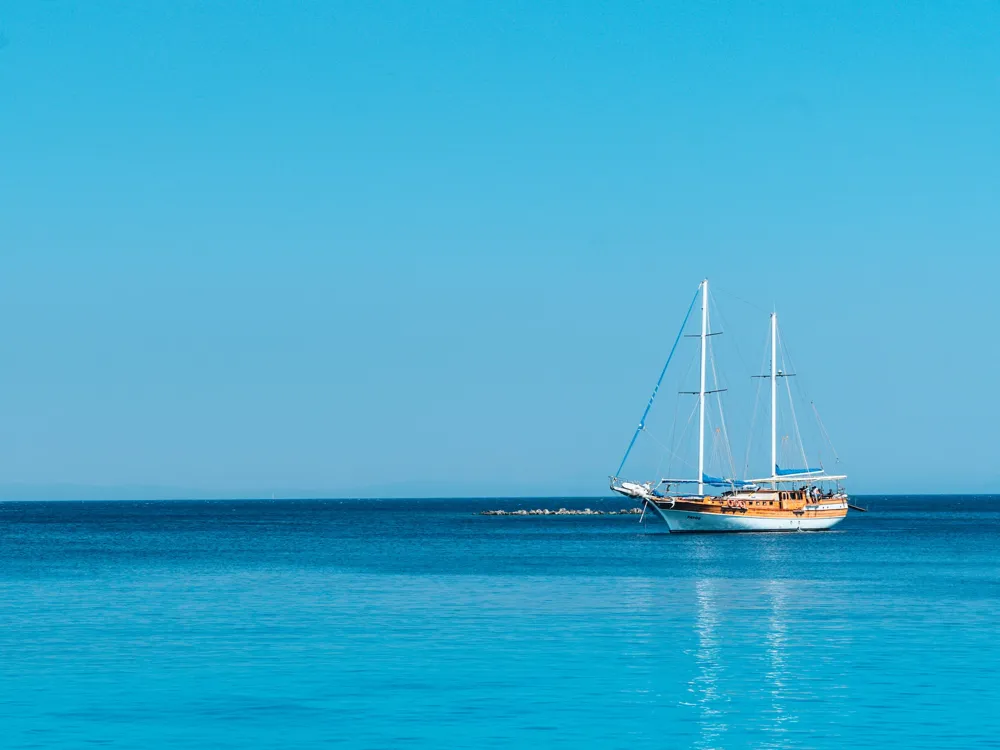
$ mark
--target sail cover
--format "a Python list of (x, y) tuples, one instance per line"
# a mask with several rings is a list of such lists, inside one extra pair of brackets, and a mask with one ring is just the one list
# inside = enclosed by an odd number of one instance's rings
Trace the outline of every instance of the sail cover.
[(730, 486), (728, 485), (744, 486), (752, 483), (751, 482), (733, 479), (726, 479), (717, 477), (713, 477), (703, 473), (703, 483), (716, 486)]
[(781, 469), (776, 463), (775, 468), (775, 476), (791, 476), (803, 474), (811, 474), (820, 473), (824, 470), (821, 468), (805, 468)]

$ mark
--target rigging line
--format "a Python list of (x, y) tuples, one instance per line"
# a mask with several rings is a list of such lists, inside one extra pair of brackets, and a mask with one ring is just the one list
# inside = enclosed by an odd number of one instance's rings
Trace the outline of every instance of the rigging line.
[[(721, 437), (724, 446), (719, 446), (720, 435), (718, 431), (713, 433), (712, 461), (718, 466), (722, 467), (723, 463), (722, 447), (728, 455), (731, 475), (735, 474), (735, 469), (725, 421), (721, 395), (716, 401), (720, 419), (721, 429)], [(710, 340), (706, 340), (709, 364), (710, 363), (714, 387), (720, 391), (724, 390), (718, 374), (714, 352), (714, 343)], [(710, 298), (709, 303), (709, 318), (712, 312), (714, 300)], [(721, 318), (717, 303), (715, 303), (714, 308)], [(709, 413), (710, 422), (714, 422), (714, 417)]]
[[(804, 445), (802, 441), (797, 418), (794, 406), (794, 400), (791, 393), (791, 387), (789, 383), (790, 378), (784, 378), (789, 402), (789, 407), (793, 422), (794, 430), (799, 449), (803, 463), (803, 468), (807, 470), (809, 467), (809, 463), (806, 454)], [(779, 332), (778, 341), (783, 366), (784, 365), (786, 352), (781, 335)]]
[[(820, 419), (814, 403), (809, 397), (805, 387), (805, 378), (796, 378), (797, 382), (795, 388), (800, 394), (803, 400), (809, 402), (817, 419), (818, 425), (838, 464), (840, 459)], [(781, 353), (783, 361), (787, 358), (788, 370), (792, 372), (797, 372), (796, 366), (790, 352), (783, 342), (784, 334), (780, 332)], [(805, 456), (805, 448), (799, 435), (801, 453)], [(808, 468), (808, 459), (804, 458), (806, 468)], [(789, 391), (790, 406), (792, 397)], [(794, 407), (792, 404), (791, 408), (794, 416)], [(786, 378), (786, 387), (790, 385)], [(796, 421), (796, 430), (798, 430), (798, 425)]]
[(792, 416), (795, 436), (798, 443), (799, 451), (801, 455), (804, 469), (809, 469), (809, 462), (806, 456), (804, 445), (802, 440), (794, 407), (794, 401), (791, 394), (791, 388), (788, 382), (789, 378), (784, 378), (789, 401), (789, 408)]
[[(730, 477), (736, 478), (735, 457), (733, 453), (731, 439), (729, 438), (727, 421), (726, 421), (721, 397), (719, 397), (718, 404), (721, 426), (729, 463)], [(713, 370), (716, 367), (713, 361)]]
[(689, 358), (688, 363), (677, 382), (679, 387), (688, 377), (694, 368), (695, 363), (700, 361), (700, 349), (696, 346), (692, 352), (691, 356)]
[[(722, 310), (714, 296), (709, 299), (719, 317), (723, 330), (731, 330), (729, 323), (722, 313)], [(733, 347), (741, 363), (746, 370), (750, 370), (749, 366), (740, 349), (737, 336), (728, 337), (732, 340)]]
[[(688, 419), (682, 432), (675, 445), (684, 440), (692, 426), (694, 415), (698, 412), (699, 406), (698, 402), (695, 401), (690, 410)], [(674, 454), (684, 463), (694, 468), (694, 465), (682, 457), (677, 454)], [(667, 449), (669, 450), (673, 453), (672, 449)]]
[[(665, 475), (669, 476), (673, 458), (671, 450), (667, 448), (646, 428), (644, 428), (644, 432), (646, 432), (653, 441), (662, 446), (664, 450), (660, 452), (660, 456), (657, 462), (657, 465), (653, 477), (662, 477), (661, 471), (664, 460), (668, 460), (668, 469)], [(676, 400), (680, 400), (678, 396)]]
[[(696, 470), (695, 465), (669, 447), (665, 445), (649, 432), (648, 428), (644, 428), (644, 432), (667, 452), (672, 458), (676, 457), (681, 463), (686, 465), (691, 468)], [(693, 419), (698, 410), (699, 404), (695, 401), (690, 411), (688, 419), (678, 441), (683, 441), (692, 425)], [(672, 460), (668, 467), (668, 476), (669, 476), (672, 465)], [(673, 431), (676, 433), (676, 424)], [(681, 401), (678, 397), (677, 404)], [(672, 444), (676, 445), (677, 441)]]
[[(788, 362), (788, 367), (787, 372), (792, 373), (796, 373), (800, 372), (796, 366), (789, 350), (782, 343), (782, 355), (783, 359), (787, 358)], [(805, 387), (806, 377), (796, 377), (797, 382), (793, 387), (800, 392), (800, 394), (805, 401), (811, 401)], [(783, 340), (783, 333), (779, 331), (781, 340)]]
[[(671, 430), (670, 445), (677, 445), (676, 438), (676, 433), (680, 401), (679, 394), (675, 398), (675, 406), (673, 418), (671, 425)], [(670, 476), (672, 469), (672, 457), (667, 466), (667, 476)]]
[(691, 313), (702, 289), (700, 284), (693, 297), (666, 361), (644, 411), (642, 417), (625, 453), (615, 476), (620, 474), (637, 437), (642, 430), (647, 416), (678, 345)]
[(644, 429), (644, 433), (650, 437), (655, 442), (666, 452), (679, 460), (682, 464), (686, 464), (689, 468), (696, 469), (695, 465), (691, 463), (668, 447), (647, 429)]
[(737, 300), (759, 311), (769, 315), (771, 311), (765, 310), (756, 304), (745, 299), (729, 291), (722, 289), (716, 285), (713, 285), (715, 296), (720, 292)]
[[(706, 440), (711, 439), (710, 448), (706, 453), (705, 470), (704, 475), (712, 475), (713, 470), (717, 473), (725, 473), (720, 471), (722, 464), (719, 460), (719, 429), (715, 424), (710, 414), (706, 414)], [(720, 467), (714, 469), (711, 467)]]
[[(694, 465), (682, 456), (666, 445), (661, 441), (645, 426), (642, 431), (666, 452), (671, 458), (671, 462), (668, 466), (668, 470), (667, 475), (669, 476), (673, 458), (677, 458), (682, 463), (693, 469), (697, 469)], [(697, 410), (698, 406), (697, 401), (692, 408), (683, 433), (681, 437), (683, 438), (692, 423), (693, 417)], [(659, 474), (659, 470), (657, 470), (656, 474)], [(681, 400), (678, 397), (677, 402)]]
[(724, 476), (725, 472), (721, 470), (724, 465), (724, 461), (725, 457), (723, 449), (726, 447), (725, 442), (722, 436), (722, 428), (715, 426), (713, 419), (712, 430), (713, 437), (712, 454), (712, 465), (720, 468), (718, 472), (719, 476)]
[[(757, 379), (757, 386), (746, 453), (743, 479), (750, 479), (749, 468), (750, 458), (754, 435), (754, 430), (759, 409), (761, 387), (764, 381), (763, 379)], [(770, 334), (769, 331), (766, 337), (759, 369), (756, 371), (759, 373), (763, 372), (768, 356), (768, 347)]]
[(830, 448), (834, 456), (837, 463), (840, 463), (840, 459), (834, 446), (820, 417), (818, 410), (815, 406), (814, 402), (810, 401), (810, 406), (811, 406), (822, 434)]
[[(806, 378), (796, 378), (797, 381), (793, 388), (799, 393), (802, 399), (809, 402), (816, 417), (818, 425), (824, 438), (834, 454), (835, 460), (839, 463), (840, 459), (820, 419), (814, 403), (809, 397), (805, 387)], [(797, 370), (789, 350), (785, 350), (782, 355), (788, 359), (788, 366), (791, 371), (796, 372)], [(803, 451), (805, 450), (803, 444)]]
[(751, 422), (749, 436), (747, 444), (743, 475), (743, 479), (749, 479), (749, 469), (750, 457), (753, 441), (754, 431), (760, 398), (760, 393), (762, 380), (757, 380), (758, 384), (756, 390)]
[[(728, 456), (728, 460), (731, 476), (735, 477), (736, 473), (735, 468), (735, 463), (729, 438), (723, 410), (722, 397), (717, 398), (717, 404), (719, 413), (722, 435)], [(716, 388), (720, 385), (717, 373), (716, 365), (714, 356), (710, 359), (711, 363), (713, 378)]]
[[(721, 425), (728, 452), (730, 475), (735, 478), (737, 474), (735, 466), (735, 458), (732, 447), (732, 443), (728, 434), (728, 426), (724, 416), (723, 406), (720, 398), (719, 403), (719, 409)], [(752, 373), (738, 342), (738, 337), (732, 338), (733, 348), (744, 370)], [(729, 329), (730, 325), (725, 317), (717, 300), (713, 297), (709, 300), (720, 319), (722, 329)], [(748, 454), (743, 478), (747, 478), (747, 473), (749, 469), (749, 446), (752, 441), (752, 425), (751, 428), (751, 438), (748, 442)], [(712, 363), (714, 375), (717, 383), (716, 388), (720, 388), (715, 359), (713, 355)], [(758, 384), (758, 398), (759, 396), (759, 382)]]
[[(664, 458), (670, 453), (669, 449), (665, 454), (661, 454), (660, 458), (657, 463), (656, 469), (653, 476), (662, 476), (661, 471), (662, 466)], [(652, 434), (647, 431), (647, 434), (658, 443), (659, 443)]]

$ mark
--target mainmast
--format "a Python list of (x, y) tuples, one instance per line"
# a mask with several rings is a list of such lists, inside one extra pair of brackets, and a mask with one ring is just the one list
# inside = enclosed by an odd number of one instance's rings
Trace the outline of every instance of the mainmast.
[[(777, 369), (777, 319), (776, 312), (772, 312), (771, 318), (771, 403), (771, 476), (777, 476), (777, 399), (776, 395)], [(776, 488), (776, 483), (772, 481), (772, 489)]]
[(704, 444), (705, 422), (706, 368), (706, 355), (708, 316), (708, 305), (707, 301), (708, 287), (708, 279), (702, 281), (702, 293), (701, 297), (702, 309), (700, 372), (699, 406), (700, 410), (699, 439), (698, 484), (698, 495), (704, 495)]

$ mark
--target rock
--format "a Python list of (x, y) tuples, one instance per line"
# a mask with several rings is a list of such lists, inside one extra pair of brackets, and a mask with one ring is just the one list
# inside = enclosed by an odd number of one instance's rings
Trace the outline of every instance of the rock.
[(490, 516), (547, 516), (552, 515), (561, 516), (565, 515), (582, 516), (623, 515), (641, 514), (641, 508), (624, 508), (617, 511), (612, 510), (608, 511), (586, 508), (579, 510), (562, 507), (556, 510), (544, 508), (522, 509), (507, 511), (502, 509), (482, 510), (479, 515)]

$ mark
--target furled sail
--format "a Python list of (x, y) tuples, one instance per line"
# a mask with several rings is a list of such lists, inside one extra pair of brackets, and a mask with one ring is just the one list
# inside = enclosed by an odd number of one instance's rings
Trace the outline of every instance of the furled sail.
[(750, 482), (736, 479), (726, 479), (703, 474), (703, 483), (715, 486), (729, 486), (733, 485), (738, 486), (745, 486), (753, 483)]
[(825, 470), (821, 468), (804, 468), (782, 469), (775, 463), (775, 476), (791, 476), (812, 474), (821, 473)]

